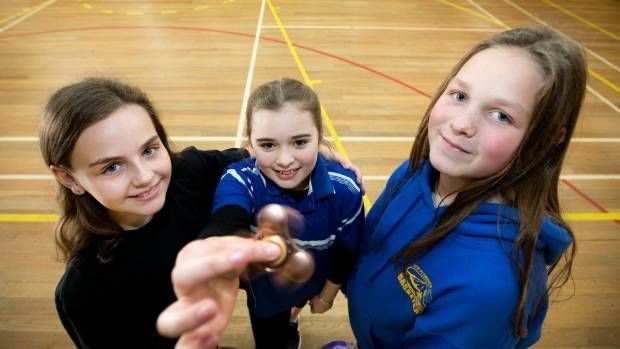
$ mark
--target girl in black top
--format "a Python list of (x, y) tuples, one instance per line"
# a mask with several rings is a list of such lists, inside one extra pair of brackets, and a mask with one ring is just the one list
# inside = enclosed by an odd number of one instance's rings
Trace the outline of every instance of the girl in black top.
[(248, 155), (245, 151), (234, 149), (223, 151), (201, 151), (192, 147), (175, 154), (171, 152), (166, 133), (153, 106), (146, 95), (138, 89), (113, 80), (103, 79), (86, 79), (62, 88), (52, 95), (44, 110), (40, 127), (40, 142), (43, 158), (60, 184), (58, 194), (61, 216), (55, 229), (57, 246), (62, 258), (67, 261), (66, 269), (56, 289), (56, 304), (62, 323), (77, 346), (83, 348), (172, 348), (175, 341), (158, 336), (155, 325), (157, 315), (175, 299), (170, 277), (177, 253), (186, 244), (196, 238), (198, 231), (208, 223), (213, 193), (225, 166)]

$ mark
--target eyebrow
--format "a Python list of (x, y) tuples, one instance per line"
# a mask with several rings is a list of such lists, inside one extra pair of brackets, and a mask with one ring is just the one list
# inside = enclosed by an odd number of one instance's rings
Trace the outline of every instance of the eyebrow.
[[(296, 135), (290, 138), (293, 140), (294, 140), (311, 137), (313, 135), (309, 134), (299, 134), (301, 135)], [(259, 138), (255, 141), (261, 142), (270, 141), (274, 141), (274, 139), (272, 138)]]
[[(519, 109), (520, 112), (527, 114), (527, 111), (525, 107), (519, 103), (512, 102), (502, 98), (493, 98), (493, 102), (507, 107)], [(465, 89), (470, 89), (470, 85), (466, 82), (462, 80), (457, 77), (454, 77), (453, 80), (456, 84), (461, 86)]]
[[(119, 156), (113, 156), (111, 157), (107, 157), (98, 159), (88, 165), (90, 167), (92, 167), (108, 163), (117, 161), (123, 158)], [(155, 135), (151, 137), (141, 146), (142, 149), (146, 147), (154, 142), (158, 139), (159, 139), (159, 135)]]

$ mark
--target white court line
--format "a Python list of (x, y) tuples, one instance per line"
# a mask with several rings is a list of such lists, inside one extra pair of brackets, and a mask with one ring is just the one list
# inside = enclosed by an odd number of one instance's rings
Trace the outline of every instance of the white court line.
[(506, 24), (490, 13), (490, 12), (483, 8), (483, 7), (472, 0), (468, 0), (469, 3), (483, 13), (488, 17), (491, 18), (498, 23), (507, 28), (510, 28)]
[(245, 124), (245, 116), (247, 108), (247, 104), (249, 97), (252, 84), (258, 46), (260, 39), (262, 25), (263, 21), (265, 5), (265, 0), (261, 0), (261, 6), (253, 46), (250, 64), (248, 69), (248, 73), (245, 86), (244, 91), (238, 125), (234, 147), (240, 147), (241, 145), (243, 132)]
[[(519, 11), (526, 15), (526, 16), (542, 25), (552, 27), (551, 25), (535, 16), (526, 10), (508, 0), (503, 1), (507, 3)], [(585, 51), (592, 55), (613, 69), (620, 72), (620, 68), (610, 62), (604, 58), (593, 51), (582, 45)], [(554, 29), (559, 31), (556, 27)]]
[(50, 180), (54, 179), (54, 175), (39, 175), (29, 174), (31, 175), (23, 174), (7, 174), (3, 175), (0, 175), (0, 180)]
[[(573, 174), (571, 175), (561, 175), (559, 179), (574, 180), (593, 180), (597, 181), (614, 180), (620, 180), (620, 174), (599, 175), (593, 174)], [(0, 180), (53, 180), (55, 176), (51, 175), (27, 174), (5, 174), (0, 176)], [(363, 176), (365, 182), (374, 181), (386, 181), (390, 177), (386, 175), (384, 176)]]
[[(497, 32), (503, 29), (485, 28), (445, 28), (423, 27), (396, 27), (374, 26), (339, 26), (305, 25), (288, 25), (283, 27), (286, 29), (329, 29), (352, 30), (380, 30), (387, 31), (434, 31), (457, 32)], [(274, 25), (267, 25), (262, 28), (269, 29), (279, 29), (279, 27)]]
[[(559, 30), (548, 23), (530, 13), (516, 4), (509, 0), (504, 0), (504, 2), (513, 7), (531, 19), (545, 26), (547, 26), (559, 31)], [(619, 108), (609, 100), (599, 93), (589, 85), (586, 85), (586, 89), (595, 96), (601, 100), (617, 113), (620, 113), (620, 108)], [(620, 71), (620, 69), (607, 60), (603, 58), (585, 46), (586, 45), (581, 44), (584, 50), (600, 60), (609, 66), (617, 71)]]
[(57, 1), (55, 0), (50, 0), (40, 5), (32, 11), (23, 16), (16, 19), (0, 29), (0, 33), (5, 31), (20, 23), (40, 11), (47, 7)]
[[(355, 142), (375, 142), (379, 143), (384, 142), (413, 142), (416, 137), (386, 136), (345, 136), (338, 138), (342, 141)], [(238, 137), (230, 136), (173, 136), (169, 138), (173, 141), (186, 142), (234, 142)], [(571, 143), (616, 143), (620, 142), (620, 138), (606, 137), (596, 138), (582, 137), (571, 138)], [(34, 136), (8, 136), (4, 137), (0, 137), (0, 142), (38, 142), (38, 137)], [(328, 140), (331, 140), (331, 137), (324, 137)]]
[(620, 108), (619, 108), (614, 104), (595, 90), (588, 85), (586, 85), (586, 89), (591, 93), (597, 97), (610, 107), (615, 111), (618, 113), (620, 113)]

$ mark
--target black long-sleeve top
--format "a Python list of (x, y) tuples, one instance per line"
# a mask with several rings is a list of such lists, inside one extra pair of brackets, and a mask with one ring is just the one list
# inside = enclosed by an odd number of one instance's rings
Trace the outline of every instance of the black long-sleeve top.
[(201, 151), (192, 147), (184, 150), (173, 160), (172, 178), (163, 207), (148, 224), (136, 230), (122, 232), (123, 238), (113, 253), (113, 260), (105, 263), (100, 262), (92, 251), (84, 250), (77, 253), (67, 264), (65, 272), (60, 280), (55, 293), (56, 307), (63, 325), (78, 348), (173, 348), (176, 341), (161, 337), (156, 330), (156, 320), (161, 311), (176, 300), (171, 281), (171, 274), (177, 254), (184, 245), (196, 238), (199, 232), (209, 221), (213, 194), (221, 176), (227, 165), (247, 156), (247, 152), (234, 149), (223, 151)]

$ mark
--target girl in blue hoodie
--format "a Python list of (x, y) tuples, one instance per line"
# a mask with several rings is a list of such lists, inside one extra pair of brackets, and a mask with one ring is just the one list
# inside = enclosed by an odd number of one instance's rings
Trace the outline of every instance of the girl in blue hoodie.
[[(582, 50), (571, 40), (547, 28), (525, 28), (506, 31), (478, 44), (455, 67), (441, 86), (424, 116), (409, 158), (391, 176), (384, 191), (367, 218), (366, 235), (357, 267), (347, 285), (350, 321), (360, 348), (518, 348), (530, 346), (540, 338), (542, 323), (547, 310), (549, 291), (564, 283), (568, 278), (575, 249), (573, 233), (561, 217), (557, 189), (561, 166), (576, 123), (585, 90), (586, 70)], [(549, 279), (551, 271), (557, 272)]]
[[(480, 43), (462, 58), (440, 87), (424, 116), (409, 158), (396, 169), (368, 216), (358, 262), (346, 285), (350, 320), (359, 348), (520, 348), (529, 346), (539, 339), (550, 292), (568, 281), (575, 249), (573, 233), (561, 217), (557, 189), (562, 163), (572, 136), (585, 92), (586, 68), (582, 51), (574, 41), (548, 28), (520, 28), (500, 33)], [(228, 272), (240, 272), (248, 262), (269, 259), (263, 246), (251, 241), (206, 239), (182, 252), (175, 267), (176, 289), (179, 301), (160, 316), (160, 329), (169, 335), (182, 334), (182, 342), (190, 347), (219, 334), (209, 330), (210, 323), (225, 321), (231, 316), (222, 311), (230, 300), (221, 296), (236, 290), (212, 281), (223, 281)]]

